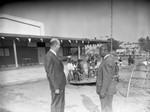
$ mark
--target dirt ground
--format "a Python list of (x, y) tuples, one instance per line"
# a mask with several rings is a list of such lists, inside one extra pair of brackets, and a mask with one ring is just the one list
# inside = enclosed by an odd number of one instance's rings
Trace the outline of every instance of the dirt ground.
[[(22, 84), (12, 86), (8, 86), (3, 88), (1, 88), (0, 95), (0, 105), (7, 110), (11, 112), (46, 112), (50, 111), (50, 91), (47, 79), (42, 81), (32, 83)], [(150, 112), (150, 90), (146, 89), (142, 89), (131, 87), (130, 89), (130, 93), (127, 99), (127, 96), (126, 98), (127, 88), (127, 84), (128, 84), (125, 79), (129, 76), (131, 72), (131, 68), (129, 69), (121, 69), (120, 72), (120, 81), (117, 85), (118, 92), (114, 95), (113, 104), (113, 111), (116, 112)], [(98, 96), (96, 93), (96, 88), (95, 84), (93, 85), (82, 85), (78, 86), (67, 84), (65, 93), (66, 97), (65, 112), (100, 112), (100, 101)], [(0, 112), (7, 112), (3, 108)]]
[[(114, 103), (114, 112), (150, 112), (150, 82), (148, 79), (148, 87), (146, 88), (140, 88), (143, 81), (143, 79), (137, 79), (131, 78), (131, 85), (129, 89), (129, 94), (127, 98), (127, 90), (128, 86), (129, 78), (133, 69), (133, 67), (125, 67), (120, 69), (120, 81), (117, 85), (117, 89), (118, 91), (116, 95), (115, 94)], [(138, 71), (138, 74), (144, 74), (140, 72), (142, 71)]]
[[(49, 87), (48, 82), (49, 81), (45, 80), (43, 81), (42, 81), (31, 83), (8, 86), (0, 89), (0, 107), (2, 107), (9, 111), (14, 112), (46, 112), (50, 111), (50, 91)], [(119, 73), (120, 77), (120, 81), (117, 85), (117, 90), (118, 90), (117, 94), (114, 95), (113, 102), (113, 112), (150, 112), (150, 89), (142, 88), (138, 88), (134, 86), (136, 85), (141, 86), (141, 82), (143, 82), (143, 80), (132, 80), (132, 85), (135, 87), (130, 87), (130, 90), (129, 95), (127, 98), (127, 90), (129, 78), (133, 68), (133, 66), (128, 67), (124, 66), (122, 66)], [(100, 112), (100, 101), (98, 96), (96, 93), (96, 89), (95, 85), (83, 85), (78, 86), (67, 84), (65, 93), (66, 97), (65, 112)], [(8, 112), (3, 109), (0, 109), (0, 112)], [(138, 73), (140, 73), (139, 70)], [(150, 82), (149, 79), (148, 82)]]

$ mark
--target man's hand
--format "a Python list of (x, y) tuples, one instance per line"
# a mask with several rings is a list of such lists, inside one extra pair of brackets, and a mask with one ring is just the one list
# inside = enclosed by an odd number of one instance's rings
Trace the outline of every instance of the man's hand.
[(58, 90), (57, 88), (55, 91), (55, 94), (59, 94), (60, 92), (59, 88)]
[(100, 93), (100, 98), (104, 98), (106, 94), (104, 93)]

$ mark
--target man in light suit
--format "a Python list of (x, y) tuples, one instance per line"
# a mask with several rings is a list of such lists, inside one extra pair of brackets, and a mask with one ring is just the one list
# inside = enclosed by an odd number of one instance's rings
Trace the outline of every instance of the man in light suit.
[(60, 41), (58, 39), (54, 38), (52, 40), (51, 38), (50, 45), (50, 49), (46, 55), (45, 58), (45, 63), (44, 63), (46, 74), (47, 72), (47, 78), (49, 82), (51, 93), (51, 112), (64, 112), (65, 100), (65, 92), (66, 78), (65, 76), (63, 63), (59, 59), (57, 56), (57, 53), (60, 47)]
[(115, 82), (114, 78), (115, 72), (115, 57), (113, 55), (109, 54), (109, 50), (107, 45), (102, 45), (99, 50), (99, 52), (102, 58), (102, 61), (98, 69), (97, 73), (96, 86), (97, 94), (99, 95), (101, 104), (101, 112), (112, 112), (112, 104), (113, 96), (116, 92)]

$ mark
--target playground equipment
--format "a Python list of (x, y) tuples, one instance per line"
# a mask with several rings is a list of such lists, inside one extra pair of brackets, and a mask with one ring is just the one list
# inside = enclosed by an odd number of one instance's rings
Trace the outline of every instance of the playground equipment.
[[(68, 76), (68, 80), (69, 84), (79, 85), (86, 84), (95, 84), (96, 82), (96, 76), (95, 75), (91, 75), (89, 76), (85, 74), (81, 74), (78, 70), (74, 70), (74, 72), (73, 70), (71, 75), (69, 72)], [(94, 73), (94, 70), (93, 71)]]
[(77, 68), (75, 70), (71, 70), (68, 74), (68, 79), (67, 77), (69, 84), (72, 84), (76, 85), (80, 85), (84, 84), (82, 85), (87, 84), (95, 84), (96, 82), (96, 73), (97, 69), (91, 66), (87, 66), (86, 69), (88, 69), (88, 72), (87, 73), (83, 72), (79, 72), (81, 71)]
[(130, 92), (131, 86), (136, 88), (143, 89), (150, 89), (150, 65), (149, 58), (144, 57), (144, 58), (138, 61), (133, 68), (133, 69), (130, 76), (127, 89), (127, 97), (128, 97)]

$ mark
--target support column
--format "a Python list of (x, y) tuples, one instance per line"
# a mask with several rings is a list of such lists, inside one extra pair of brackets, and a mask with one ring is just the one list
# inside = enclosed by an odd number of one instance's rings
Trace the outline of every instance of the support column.
[(15, 39), (13, 39), (13, 44), (14, 54), (15, 62), (15, 66), (18, 67), (18, 63), (17, 54), (16, 46)]
[(80, 44), (78, 47), (78, 59), (80, 59)]

